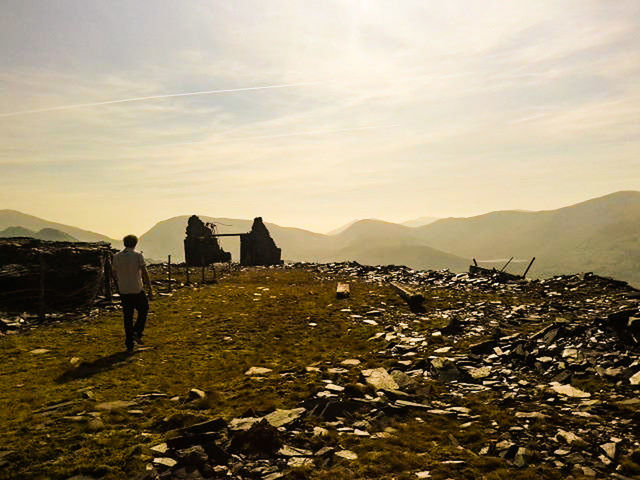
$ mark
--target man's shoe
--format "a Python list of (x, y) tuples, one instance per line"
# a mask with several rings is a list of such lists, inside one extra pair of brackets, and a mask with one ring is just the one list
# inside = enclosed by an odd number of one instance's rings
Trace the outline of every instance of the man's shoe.
[(138, 333), (135, 333), (134, 336), (134, 342), (138, 344), (139, 345), (144, 345), (144, 342), (142, 338), (142, 335)]
[(134, 346), (132, 345), (130, 346), (126, 346), (126, 350), (128, 354), (130, 354), (134, 353)]

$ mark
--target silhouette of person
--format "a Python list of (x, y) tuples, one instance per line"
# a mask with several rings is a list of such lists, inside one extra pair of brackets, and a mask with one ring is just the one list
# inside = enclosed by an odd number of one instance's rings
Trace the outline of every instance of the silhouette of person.
[[(142, 253), (135, 251), (138, 239), (135, 235), (126, 235), (123, 240), (125, 248), (113, 256), (112, 269), (118, 291), (120, 295), (123, 310), (126, 348), (128, 352), (133, 352), (134, 343), (143, 344), (142, 338), (149, 308), (148, 300), (144, 290), (143, 283), (148, 287), (149, 300), (154, 298), (148, 273)], [(134, 310), (138, 312), (135, 324), (133, 322)]]

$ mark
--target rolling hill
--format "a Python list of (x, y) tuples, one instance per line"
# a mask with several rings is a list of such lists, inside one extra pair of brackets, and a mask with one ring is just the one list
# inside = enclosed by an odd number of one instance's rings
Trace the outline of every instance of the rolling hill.
[(0, 232), (0, 238), (17, 237), (29, 237), (39, 239), (41, 240), (56, 241), (77, 242), (78, 240), (70, 235), (57, 229), (49, 228), (44, 228), (36, 232), (22, 227), (17, 226), (15, 227), (9, 227), (1, 231)]
[(400, 224), (406, 226), (411, 227), (419, 227), (430, 224), (438, 220), (438, 218), (436, 217), (425, 216), (406, 221)]
[(116, 240), (100, 234), (75, 227), (54, 222), (13, 210), (4, 209), (0, 211), (0, 229), (5, 229), (11, 227), (21, 227), (33, 231), (40, 231), (43, 229), (52, 229), (66, 233), (78, 241), (94, 242), (103, 241), (111, 243), (115, 248), (119, 248), (122, 244), (121, 240)]
[[(537, 257), (529, 276), (539, 276), (590, 271), (598, 274), (612, 276), (640, 285), (640, 192), (624, 191), (554, 210), (540, 211), (499, 211), (466, 218), (445, 218), (417, 227), (375, 220), (358, 220), (332, 234), (324, 234), (266, 223), (275, 241), (282, 248), (284, 260), (325, 262), (352, 260), (369, 264), (402, 264), (415, 268), (449, 268), (454, 271), (465, 271), (472, 259), (484, 260), (516, 258), (507, 271), (521, 274), (528, 259)], [(165, 261), (169, 253), (175, 263), (183, 260), (183, 243), (188, 214), (161, 221), (141, 236), (140, 247), (148, 259)], [(117, 247), (121, 243), (105, 236), (9, 210), (1, 210), (0, 215), (0, 228), (18, 226), (29, 229), (54, 228), (83, 241), (107, 240)], [(217, 223), (219, 233), (241, 233), (250, 231), (252, 220), (200, 216), (201, 220)], [(232, 237), (220, 239), (223, 248), (232, 253), (234, 260), (239, 259), (239, 239)]]
[(442, 219), (426, 226), (416, 229), (421, 239), (431, 246), (467, 257), (484, 258), (508, 258), (512, 256), (526, 258), (536, 256), (535, 273), (544, 276), (560, 273), (591, 271), (605, 275), (610, 275), (640, 283), (640, 192), (626, 191), (619, 192), (555, 210), (533, 212), (519, 211), (501, 211), (473, 217)]

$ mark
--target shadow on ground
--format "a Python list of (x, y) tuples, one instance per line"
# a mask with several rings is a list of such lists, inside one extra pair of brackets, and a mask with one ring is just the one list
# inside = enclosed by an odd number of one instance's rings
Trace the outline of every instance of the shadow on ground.
[(83, 362), (75, 368), (68, 370), (54, 380), (59, 384), (79, 379), (83, 379), (91, 377), (99, 373), (116, 368), (121, 364), (128, 362), (136, 352), (120, 351), (104, 357), (101, 357), (91, 362)]

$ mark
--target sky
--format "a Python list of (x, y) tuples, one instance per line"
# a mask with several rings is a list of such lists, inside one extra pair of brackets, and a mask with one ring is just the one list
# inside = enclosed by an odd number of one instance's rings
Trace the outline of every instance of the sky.
[(504, 209), (553, 209), (621, 190), (640, 190), (640, 1), (500, 1), (475, 0), (171, 1), (4, 0), (0, 20), (0, 208), (8, 208), (117, 237), (130, 232), (141, 234), (160, 220), (185, 213), (234, 218), (264, 217), (265, 221), (326, 232), (359, 217), (401, 221), (423, 216), (468, 216)]

